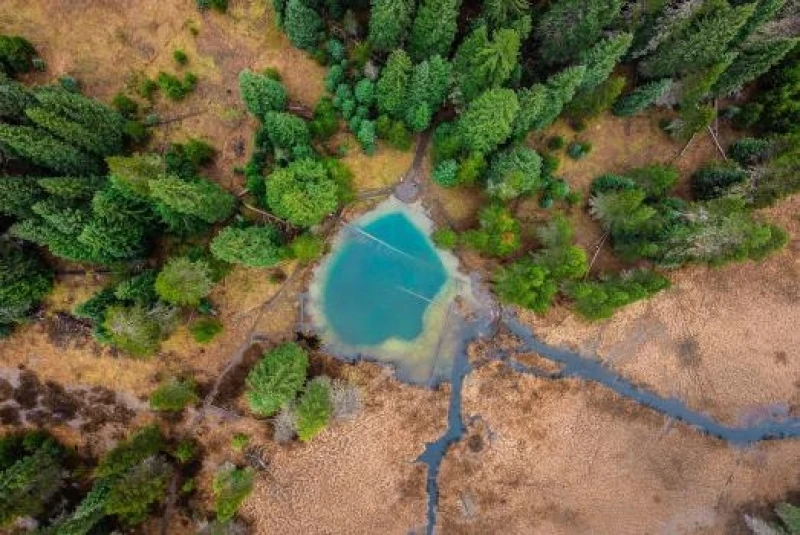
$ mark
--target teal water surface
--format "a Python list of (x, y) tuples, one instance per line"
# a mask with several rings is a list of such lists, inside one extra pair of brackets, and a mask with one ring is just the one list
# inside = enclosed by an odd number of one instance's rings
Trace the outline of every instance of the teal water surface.
[(323, 311), (327, 322), (340, 342), (354, 346), (377, 346), (392, 338), (413, 342), (422, 332), (425, 312), (447, 280), (446, 270), (427, 236), (402, 212), (390, 212), (363, 226), (351, 226), (341, 246), (334, 254), (323, 292)]

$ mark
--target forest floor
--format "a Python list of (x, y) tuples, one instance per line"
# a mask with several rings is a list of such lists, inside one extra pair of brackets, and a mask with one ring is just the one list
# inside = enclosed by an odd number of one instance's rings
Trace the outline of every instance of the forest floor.
[[(571, 380), (553, 382), (515, 374), (494, 363), (470, 373), (464, 387), (464, 414), (469, 434), (448, 453), (441, 471), (440, 533), (505, 533), (726, 534), (742, 532), (741, 511), (762, 508), (800, 485), (797, 473), (791, 470), (800, 454), (799, 440), (778, 441), (737, 449), (676, 424), (597, 385)], [(30, 78), (42, 84), (67, 73), (79, 79), (86, 94), (105, 100), (159, 71), (197, 73), (198, 89), (179, 104), (156, 98), (153, 111), (168, 122), (154, 130), (153, 150), (191, 136), (206, 139), (219, 151), (207, 175), (235, 193), (242, 189), (242, 177), (232, 170), (246, 161), (255, 126), (238, 97), (238, 71), (277, 67), (293, 100), (310, 107), (322, 93), (323, 68), (293, 47), (275, 27), (267, 0), (232, 0), (228, 15), (197, 12), (193, 0), (119, 2), (111, 0), (5, 0), (0, 10), (0, 33), (19, 33), (34, 42), (49, 69)], [(790, 247), (767, 260), (712, 269), (693, 267), (671, 274), (673, 288), (597, 324), (585, 324), (560, 305), (545, 317), (523, 316), (545, 341), (597, 355), (629, 378), (664, 395), (680, 396), (693, 408), (735, 425), (756, 418), (776, 403), (797, 415), (800, 401), (800, 247), (800, 199), (795, 196), (763, 214), (790, 230)], [(225, 460), (244, 461), (229, 445), (234, 432), (247, 432), (271, 463), (241, 513), (257, 533), (408, 533), (425, 527), (425, 470), (415, 459), (444, 430), (449, 386), (432, 391), (397, 383), (386, 368), (370, 364), (344, 365), (317, 352), (313, 367), (353, 380), (363, 388), (365, 409), (354, 421), (336, 424), (309, 444), (276, 445), (268, 422), (244, 416), (243, 378), (261, 352), (253, 348), (223, 382), (214, 406), (222, 409), (204, 417), (195, 433), (205, 447), (204, 476)], [(299, 310), (297, 297), (309, 275), (298, 277), (263, 318), (256, 311), (281, 288), (274, 271), (234, 268), (211, 294), (226, 330), (209, 345), (197, 345), (182, 326), (152, 359), (136, 361), (94, 344), (87, 330), (64, 324), (58, 317), (109, 281), (103, 273), (61, 274), (43, 318), (0, 343), (0, 367), (30, 369), (41, 381), (66, 386), (102, 386), (143, 399), (166, 377), (192, 374), (206, 392), (249, 334), (256, 331), (264, 348), (293, 338)], [(593, 151), (578, 163), (563, 157), (558, 174), (584, 194), (594, 176), (654, 162), (675, 162), (684, 180), (704, 161), (720, 157), (708, 135), (700, 135), (685, 149), (660, 132), (655, 115), (625, 120), (603, 116), (578, 135), (562, 124), (529, 143), (542, 149), (551, 134), (592, 141)], [(343, 135), (335, 142), (350, 147), (346, 158), (361, 192), (394, 184), (411, 164), (413, 153), (381, 148), (373, 158), (362, 155), (351, 136)], [(478, 190), (447, 190), (426, 183), (426, 204), (440, 206), (446, 219), (459, 230), (471, 226), (484, 199)], [(579, 206), (567, 212), (575, 225), (578, 243), (593, 255), (603, 233)], [(109, 443), (51, 422), (47, 426), (88, 453), (102, 452)], [(514, 207), (529, 238), (547, 213), (532, 199)], [(594, 273), (620, 268), (605, 241), (592, 268)], [(119, 439), (130, 424), (149, 417), (106, 418), (113, 431), (106, 438)], [(491, 271), (492, 263), (463, 252), (464, 269)], [(194, 533), (194, 523), (176, 514), (169, 533)], [(190, 65), (179, 70), (171, 57), (175, 47), (188, 52)], [(208, 476), (197, 499), (209, 504)], [(300, 267), (288, 264), (279, 269), (287, 277)], [(350, 213), (367, 210), (371, 203), (359, 203)], [(732, 136), (722, 128), (723, 145)], [(11, 393), (0, 387), (0, 401)]]

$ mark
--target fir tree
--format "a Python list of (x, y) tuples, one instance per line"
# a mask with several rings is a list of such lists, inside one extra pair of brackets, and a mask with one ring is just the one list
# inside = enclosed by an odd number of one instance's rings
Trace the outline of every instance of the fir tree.
[(99, 168), (97, 161), (71, 145), (57, 139), (46, 132), (27, 126), (14, 126), (0, 123), (0, 149), (7, 149), (11, 154), (29, 161), (35, 165), (47, 168), (60, 173), (77, 175), (97, 172)]
[(521, 246), (520, 235), (521, 231), (519, 223), (508, 209), (499, 203), (492, 203), (481, 210), (479, 217), (479, 228), (467, 231), (463, 236), (463, 243), (481, 253), (499, 257), (508, 256)]
[(326, 427), (333, 412), (333, 407), (331, 402), (329, 382), (319, 377), (309, 382), (295, 409), (297, 437), (304, 442), (310, 441)]
[(742, 49), (738, 55), (717, 80), (713, 88), (714, 95), (725, 96), (738, 92), (745, 84), (754, 80), (766, 72), (774, 65), (781, 61), (800, 41), (797, 37), (793, 39), (786, 38), (757, 42)]
[(757, 0), (753, 13), (747, 21), (742, 27), (737, 37), (736, 42), (743, 43), (765, 23), (773, 19), (781, 10), (786, 4), (786, 0)]
[(35, 179), (27, 177), (13, 176), (0, 177), (0, 214), (22, 219), (33, 216), (32, 206), (44, 197), (44, 193)]
[(287, 248), (280, 243), (280, 234), (274, 227), (266, 225), (264, 226), (250, 226), (245, 228), (227, 227), (220, 232), (210, 244), (210, 250), (215, 257), (226, 262), (240, 264), (250, 267), (270, 267), (287, 258)]
[(622, 0), (556, 0), (540, 19), (535, 34), (541, 41), (540, 54), (547, 64), (565, 63), (578, 56), (592, 45), (601, 35), (602, 31), (616, 19), (622, 6)]
[(523, 258), (503, 268), (496, 274), (494, 288), (500, 300), (506, 303), (515, 304), (541, 314), (548, 311), (558, 290), (557, 282), (550, 275), (549, 270), (535, 263), (529, 258)]
[(401, 47), (408, 33), (414, 8), (414, 0), (372, 0), (369, 23), (369, 40), (376, 51), (392, 51)]
[(199, 179), (192, 181), (185, 181), (172, 176), (149, 181), (150, 193), (152, 198), (177, 213), (195, 217), (209, 224), (223, 220), (231, 214), (234, 208), (235, 198), (215, 183), (205, 179)]
[(378, 110), (396, 119), (403, 119), (406, 106), (406, 97), (413, 67), (410, 59), (404, 50), (398, 49), (390, 54), (382, 71), (381, 76), (376, 86), (376, 97)]
[(408, 91), (408, 106), (405, 113), (405, 119), (406, 123), (412, 131), (419, 132), (424, 130), (429, 126), (432, 115), (437, 111), (446, 95), (449, 84), (450, 64), (439, 56), (435, 56), (430, 59), (416, 65), (413, 70)]
[(152, 504), (163, 501), (166, 495), (173, 470), (167, 462), (159, 456), (155, 456), (146, 459), (133, 467), (118, 480), (113, 482), (111, 489), (105, 503), (105, 513), (111, 515), (115, 515), (128, 525), (136, 525), (145, 521)]
[(30, 312), (49, 292), (52, 287), (52, 275), (35, 251), (23, 249), (4, 240), (0, 240), (0, 325), (7, 325), (24, 320)]
[(520, 39), (516, 30), (504, 29), (495, 32), (490, 41), (487, 28), (484, 24), (475, 30), (465, 40), (456, 52), (453, 62), (454, 74), (463, 99), (468, 102), (473, 99), (486, 89), (502, 86), (508, 79), (518, 64), (518, 59), (520, 48)]
[(105, 319), (102, 326), (104, 332), (108, 333), (109, 339), (113, 345), (136, 357), (146, 357), (153, 354), (157, 350), (161, 340), (171, 326), (164, 322), (164, 318), (162, 314), (167, 309), (149, 309), (141, 305), (137, 304), (132, 306), (114, 305), (107, 308), (105, 312)]
[(166, 171), (162, 158), (156, 154), (138, 154), (130, 157), (116, 156), (107, 158), (106, 162), (109, 169), (109, 176), (111, 183), (121, 191), (136, 197), (147, 198), (150, 193), (150, 183), (164, 177)]
[(166, 302), (177, 305), (197, 306), (201, 300), (209, 294), (213, 286), (210, 269), (207, 263), (203, 261), (193, 261), (186, 257), (177, 257), (168, 261), (160, 271), (155, 281), (155, 290), (159, 297)]
[(12, 464), (0, 472), (0, 507), (0, 526), (6, 526), (17, 517), (26, 516), (37, 516), (44, 512), (49, 500), (55, 496), (63, 484), (63, 469), (60, 463), (63, 453), (60, 447), (50, 438), (31, 440), (26, 437), (23, 442), (22, 450)]
[(631, 44), (633, 37), (631, 33), (622, 33), (601, 40), (591, 48), (584, 51), (579, 55), (579, 63), (587, 67), (580, 86), (580, 90), (590, 90), (602, 84), (610, 75), (619, 59), (626, 53)]
[(464, 145), (467, 149), (485, 153), (490, 152), (509, 138), (516, 115), (519, 111), (519, 103), (515, 93), (509, 89), (490, 89), (472, 101), (460, 118), (458, 126)]
[(311, 136), (307, 122), (298, 117), (288, 113), (282, 112), (268, 112), (263, 116), (264, 127), (271, 143), (276, 147), (287, 150), (291, 150), (300, 146), (309, 146), (311, 142)]
[(489, 23), (494, 27), (506, 27), (514, 21), (519, 19), (529, 11), (529, 4), (527, 0), (483, 0), (483, 13), (486, 17)]
[(282, 111), (286, 108), (287, 98), (286, 91), (282, 83), (267, 75), (254, 73), (247, 68), (239, 74), (239, 88), (241, 97), (248, 111), (262, 120), (268, 111)]
[(215, 499), (214, 507), (218, 521), (223, 522), (230, 521), (235, 515), (241, 504), (253, 490), (254, 474), (252, 468), (238, 469), (231, 463), (225, 463), (215, 475), (212, 486)]
[(552, 124), (558, 117), (561, 113), (564, 107), (571, 101), (582, 81), (586, 70), (584, 66), (575, 66), (563, 70), (551, 76), (546, 83), (546, 97), (543, 103), (543, 108), (531, 125), (531, 128), (535, 130), (541, 130)]
[(308, 364), (308, 357), (305, 351), (295, 343), (285, 343), (269, 351), (259, 363), (255, 366), (246, 379), (247, 388), (246, 397), (249, 406), (252, 411), (261, 416), (270, 416), (276, 413), (294, 399), (305, 381)]
[(13, 80), (6, 78), (0, 72), (0, 119), (6, 122), (18, 123), (24, 120), (24, 112), (26, 108), (33, 104), (34, 100), (32, 95), (25, 86)]
[(487, 189), (490, 195), (504, 201), (510, 200), (524, 194), (528, 194), (535, 190), (539, 185), (542, 163), (541, 159), (535, 151), (526, 147), (515, 147), (501, 152), (495, 155), (489, 168), (488, 176)]
[(326, 216), (335, 210), (338, 204), (338, 186), (329, 176), (323, 164), (315, 160), (305, 159), (293, 162), (288, 167), (277, 170), (270, 175), (267, 181), (266, 194), (267, 204), (276, 215), (286, 219), (292, 224), (306, 227), (318, 224)]
[(631, 93), (620, 98), (614, 105), (612, 109), (613, 114), (619, 116), (626, 117), (634, 115), (644, 110), (656, 101), (669, 89), (672, 84), (672, 80), (668, 78), (663, 79), (650, 82), (636, 89)]
[(4, 73), (10, 77), (30, 71), (33, 67), (33, 60), (36, 56), (36, 51), (32, 44), (24, 38), (19, 36), (0, 35), (0, 73)]
[(450, 48), (455, 38), (457, 29), (457, 22), (461, 0), (422, 0), (414, 19), (411, 31), (409, 52), (411, 56), (417, 63), (431, 56), (438, 55), (444, 58), (449, 57)]
[(537, 120), (544, 111), (548, 105), (548, 92), (546, 87), (541, 84), (536, 84), (530, 87), (522, 89), (517, 92), (518, 99), (520, 106), (520, 110), (514, 122), (512, 131), (515, 139), (523, 139), (534, 126), (537, 122)]
[(323, 27), (323, 20), (314, 7), (307, 5), (306, 0), (288, 0), (282, 20), (283, 26), (287, 36), (296, 47), (309, 51), (316, 49), (320, 38)]

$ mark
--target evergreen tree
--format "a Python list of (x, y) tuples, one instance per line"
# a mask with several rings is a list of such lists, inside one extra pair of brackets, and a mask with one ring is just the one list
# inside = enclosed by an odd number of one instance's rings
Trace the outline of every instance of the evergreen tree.
[(97, 477), (106, 480), (112, 480), (118, 478), (143, 461), (157, 455), (165, 446), (164, 439), (159, 428), (155, 425), (151, 425), (139, 429), (133, 433), (126, 439), (120, 442), (101, 457), (95, 472)]
[(255, 73), (246, 68), (239, 75), (239, 88), (241, 97), (248, 111), (261, 120), (269, 111), (282, 111), (286, 108), (287, 98), (286, 91), (282, 83), (267, 75)]
[(738, 55), (717, 80), (713, 88), (714, 94), (718, 96), (726, 96), (737, 92), (746, 84), (756, 79), (780, 61), (800, 42), (797, 37), (756, 42), (743, 48)]
[(479, 217), (479, 228), (467, 231), (463, 236), (463, 243), (483, 254), (500, 257), (509, 255), (518, 249), (521, 245), (520, 236), (521, 231), (519, 223), (508, 209), (499, 203), (492, 203), (481, 210)]
[(150, 193), (152, 198), (177, 213), (195, 217), (209, 224), (224, 220), (231, 214), (234, 208), (235, 198), (215, 183), (205, 179), (198, 179), (191, 181), (187, 181), (174, 177), (165, 177), (149, 181)]
[(44, 193), (36, 180), (28, 177), (12, 176), (5, 176), (0, 179), (0, 214), (17, 218), (27, 218), (33, 216), (32, 206), (44, 197)]
[(250, 226), (245, 228), (227, 227), (220, 232), (210, 244), (210, 250), (215, 257), (229, 263), (241, 264), (250, 267), (271, 267), (285, 259), (288, 253), (286, 247), (280, 243), (280, 234), (274, 227), (267, 225), (263, 226)]
[(59, 115), (41, 107), (30, 107), (25, 110), (25, 115), (37, 126), (66, 142), (70, 143), (89, 153), (102, 157), (118, 151), (120, 147), (111, 147), (102, 133), (89, 130), (82, 125), (64, 118)]
[(52, 439), (31, 434), (25, 435), (17, 449), (17, 454), (10, 465), (0, 471), (0, 526), (8, 526), (15, 518), (23, 516), (36, 516), (44, 512), (48, 503), (58, 492), (63, 485), (62, 448)]
[(619, 14), (622, 4), (622, 0), (556, 0), (540, 19), (535, 34), (541, 40), (540, 54), (547, 64), (565, 63), (579, 55), (597, 41), (603, 30), (613, 22)]
[(55, 525), (53, 529), (54, 533), (58, 535), (88, 535), (96, 525), (106, 516), (105, 509), (108, 498), (111, 489), (105, 484), (101, 483), (96, 483), (89, 492), (81, 501), (73, 512), (66, 518)]
[(169, 309), (160, 308), (152, 309), (137, 304), (132, 306), (112, 305), (105, 312), (105, 319), (102, 326), (103, 332), (107, 333), (112, 344), (136, 357), (147, 357), (156, 351), (162, 338), (172, 327), (168, 324), (172, 319)]
[(586, 70), (580, 85), (581, 90), (590, 90), (602, 84), (610, 75), (616, 64), (627, 51), (632, 43), (633, 35), (629, 33), (621, 33), (600, 41), (591, 48), (579, 53), (579, 63), (585, 66)]
[(309, 159), (294, 161), (288, 167), (277, 170), (271, 174), (267, 181), (266, 188), (267, 204), (276, 215), (285, 219), (295, 225), (308, 227), (320, 223), (324, 217), (333, 212), (338, 204), (338, 186), (329, 176), (323, 164), (317, 161)]
[(431, 56), (438, 55), (444, 58), (449, 57), (450, 48), (455, 38), (457, 29), (457, 22), (461, 0), (421, 0), (411, 30), (409, 51), (411, 56), (417, 63)]
[(62, 199), (81, 201), (91, 200), (94, 195), (105, 186), (106, 181), (106, 177), (95, 177), (88, 176), (84, 177), (47, 177), (35, 179), (31, 178), (43, 190), (51, 196)]
[(26, 108), (33, 104), (34, 100), (32, 95), (25, 86), (15, 81), (4, 77), (0, 72), (0, 121), (18, 123), (24, 120), (24, 112)]
[(36, 56), (36, 51), (32, 44), (22, 37), (18, 36), (0, 35), (0, 74), (4, 73), (10, 77), (30, 71), (33, 67), (33, 60)]
[(514, 121), (519, 109), (519, 103), (515, 93), (509, 89), (490, 89), (472, 101), (459, 120), (458, 127), (465, 147), (469, 150), (487, 153), (492, 151), (509, 138)]
[(298, 117), (288, 113), (282, 112), (268, 112), (263, 116), (264, 128), (273, 146), (283, 149), (292, 150), (296, 147), (305, 146), (309, 146), (311, 142), (311, 137), (307, 122)]
[(88, 251), (90, 261), (103, 264), (110, 264), (117, 261), (141, 258), (146, 250), (146, 237), (150, 232), (154, 216), (148, 204), (144, 201), (127, 196), (114, 187), (107, 187), (98, 192), (92, 199), (92, 217), (81, 230), (77, 239)]
[(506, 27), (514, 21), (519, 19), (529, 11), (529, 4), (527, 0), (483, 0), (483, 13), (492, 27)]
[(439, 56), (433, 57), (416, 65), (413, 70), (408, 91), (407, 106), (405, 117), (406, 123), (412, 131), (421, 132), (429, 126), (432, 115), (438, 110), (446, 96), (449, 85), (450, 70), (450, 64)]
[(533, 150), (526, 147), (514, 147), (496, 154), (491, 163), (488, 174), (487, 189), (490, 195), (504, 201), (508, 201), (521, 195), (533, 192), (539, 185), (542, 163), (540, 156)]
[(333, 408), (330, 397), (330, 389), (329, 382), (319, 377), (309, 382), (295, 409), (296, 425), (298, 438), (304, 442), (310, 441), (326, 427), (333, 412)]
[(163, 501), (166, 495), (173, 470), (167, 462), (159, 456), (155, 456), (146, 459), (133, 467), (118, 480), (113, 482), (111, 489), (105, 503), (105, 512), (109, 515), (115, 515), (127, 525), (136, 525), (145, 521), (152, 504)]
[(0, 150), (6, 150), (11, 154), (29, 161), (35, 165), (47, 168), (59, 173), (80, 175), (81, 174), (92, 174), (99, 170), (97, 161), (71, 145), (57, 139), (46, 132), (27, 126), (14, 126), (0, 123)]
[(295, 343), (285, 343), (269, 351), (259, 363), (255, 366), (246, 379), (247, 388), (246, 397), (249, 406), (252, 411), (261, 416), (270, 416), (276, 413), (283, 407), (293, 400), (304, 384), (308, 367), (308, 357), (305, 351)]
[(500, 300), (506, 303), (515, 304), (541, 314), (548, 311), (558, 290), (557, 282), (550, 276), (549, 270), (535, 263), (529, 258), (523, 258), (503, 268), (496, 274), (494, 288)]
[(14, 245), (4, 240), (0, 240), (0, 325), (6, 325), (22, 321), (29, 313), (49, 292), (52, 287), (52, 277), (50, 272), (36, 253)]
[(578, 312), (587, 319), (594, 321), (611, 317), (618, 308), (651, 296), (669, 287), (669, 280), (653, 271), (641, 269), (624, 273), (604, 280), (587, 282), (579, 281), (572, 282), (566, 285), (567, 294), (574, 300), (574, 304)]
[(698, 71), (720, 61), (727, 52), (730, 44), (753, 12), (755, 6), (751, 3), (731, 8), (725, 1), (708, 10), (702, 10), (686, 24), (678, 25), (640, 65), (640, 71), (647, 77), (664, 77), (686, 72), (690, 70)]
[(375, 130), (375, 122), (368, 120), (362, 120), (359, 126), (356, 136), (364, 151), (368, 155), (372, 155), (376, 149), (377, 137)]
[(160, 386), (151, 393), (149, 400), (149, 404), (151, 408), (158, 411), (175, 412), (180, 412), (188, 405), (196, 403), (199, 399), (196, 390), (194, 382), (189, 380), (173, 380)]
[(541, 84), (536, 84), (528, 88), (521, 89), (517, 93), (518, 99), (520, 106), (520, 110), (514, 122), (512, 130), (514, 138), (519, 139), (523, 139), (534, 126), (540, 116), (548, 105), (548, 92), (546, 87)]
[(546, 96), (542, 109), (531, 125), (532, 129), (537, 130), (541, 130), (552, 124), (558, 117), (561, 113), (564, 107), (571, 101), (582, 81), (585, 73), (585, 66), (575, 66), (563, 70), (551, 76), (546, 83)]
[(773, 19), (781, 10), (786, 4), (786, 0), (756, 0), (753, 13), (741, 29), (737, 37), (736, 42), (741, 43), (745, 42), (749, 37), (765, 23)]
[(569, 116), (580, 120), (592, 118), (597, 116), (611, 107), (621, 94), (626, 82), (624, 76), (612, 76), (604, 81), (598, 86), (591, 89), (582, 89), (578, 91), (570, 102), (565, 107), (565, 111)]
[(500, 87), (507, 81), (518, 64), (518, 60), (520, 48), (520, 39), (516, 30), (504, 29), (495, 32), (490, 41), (487, 27), (483, 25), (472, 32), (464, 41), (455, 54), (453, 62), (454, 74), (463, 99), (467, 101), (471, 101), (486, 89)]
[(297, 47), (308, 51), (312, 51), (316, 49), (323, 29), (323, 21), (321, 17), (317, 12), (314, 6), (307, 5), (307, 0), (287, 0), (284, 15), (282, 19), (283, 27), (289, 40)]
[(210, 269), (207, 263), (203, 261), (193, 261), (186, 257), (178, 257), (169, 260), (160, 271), (155, 282), (155, 290), (159, 297), (170, 304), (194, 306), (198, 305), (202, 299), (209, 294), (213, 286)]
[(378, 110), (396, 119), (403, 119), (407, 103), (406, 98), (413, 67), (410, 58), (404, 50), (398, 49), (391, 53), (388, 58), (386, 64), (381, 72), (381, 76), (376, 86), (376, 97)]
[(106, 158), (106, 163), (109, 169), (109, 178), (113, 185), (123, 192), (135, 197), (146, 198), (150, 196), (150, 182), (164, 178), (166, 171), (162, 158), (156, 154), (137, 154), (129, 157), (115, 156)]
[(231, 463), (225, 463), (215, 475), (212, 485), (215, 501), (214, 507), (218, 521), (223, 522), (230, 521), (235, 515), (241, 504), (253, 490), (254, 474), (252, 468), (238, 469)]
[(669, 89), (672, 84), (672, 80), (668, 78), (654, 81), (639, 87), (629, 94), (622, 97), (615, 103), (612, 109), (613, 114), (618, 116), (625, 117), (634, 115), (644, 110), (657, 100)]
[(598, 219), (606, 229), (611, 231), (635, 229), (656, 214), (654, 209), (644, 204), (646, 194), (642, 189), (635, 189), (595, 194), (590, 200), (590, 212), (593, 218)]
[(414, 9), (414, 0), (372, 0), (369, 23), (369, 40), (375, 50), (389, 52), (401, 47), (408, 33)]

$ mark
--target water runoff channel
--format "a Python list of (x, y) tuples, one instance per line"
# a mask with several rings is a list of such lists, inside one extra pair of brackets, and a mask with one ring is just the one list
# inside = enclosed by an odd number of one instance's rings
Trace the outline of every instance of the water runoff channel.
[[(458, 292), (444, 293), (441, 288), (451, 279), (458, 279), (454, 270), (449, 275), (426, 233), (404, 215), (390, 212), (365, 224), (351, 223), (346, 226), (347, 234), (332, 255), (319, 299), (324, 301), (320, 314), (331, 314), (346, 323), (338, 325), (350, 339), (330, 341), (338, 335), (336, 325), (322, 325), (322, 338), (333, 354), (350, 361), (362, 359), (389, 363), (394, 366), (398, 379), (430, 388), (444, 381), (451, 382), (446, 431), (438, 440), (427, 444), (418, 460), (427, 466), (427, 535), (433, 535), (436, 530), (439, 493), (438, 478), (442, 462), (449, 448), (463, 437), (466, 429), (462, 412), (462, 393), (464, 380), (471, 370), (468, 355), (469, 343), (482, 338), (490, 340), (502, 325), (521, 342), (515, 350), (496, 350), (490, 358), (501, 361), (516, 372), (554, 380), (570, 377), (596, 382), (641, 405), (736, 446), (745, 446), (759, 441), (800, 437), (800, 418), (770, 418), (745, 427), (727, 426), (700, 412), (694, 411), (678, 398), (662, 396), (636, 385), (600, 361), (564, 348), (551, 346), (539, 340), (531, 329), (518, 320), (513, 310), (507, 307), (500, 312), (486, 300), (468, 317), (453, 303), (462, 297)], [(421, 360), (417, 354), (411, 363), (404, 363), (396, 351), (385, 359), (380, 356), (382, 344), (392, 337), (402, 339), (400, 354), (410, 349), (426, 328), (425, 316), (442, 296), (450, 302), (444, 303), (443, 320), (427, 326), (438, 329), (436, 340)], [(561, 365), (560, 371), (550, 373), (528, 366), (514, 359), (515, 354), (535, 353)], [(357, 325), (348, 335), (347, 312), (354, 312)], [(378, 303), (378, 309), (358, 310), (358, 306)], [(366, 317), (368, 326), (378, 326), (377, 331), (363, 328)], [(426, 366), (427, 374), (414, 373), (422, 366)], [(401, 317), (399, 330), (390, 324)], [(337, 302), (336, 292), (347, 305)], [(358, 294), (365, 297), (364, 303), (359, 304)]]

